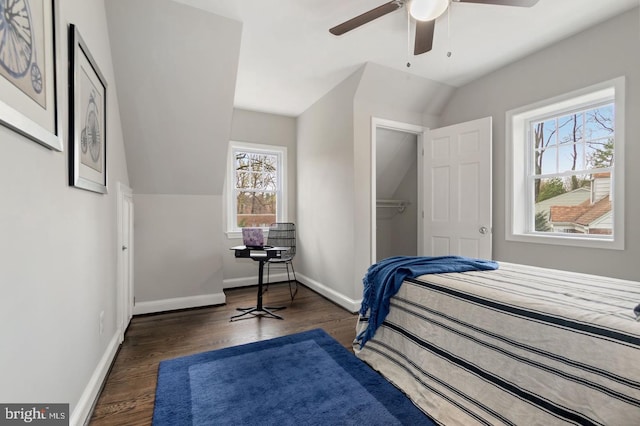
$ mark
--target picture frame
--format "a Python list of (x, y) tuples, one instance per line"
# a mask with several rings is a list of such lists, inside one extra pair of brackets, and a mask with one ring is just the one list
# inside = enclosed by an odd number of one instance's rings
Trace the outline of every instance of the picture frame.
[(107, 193), (107, 158), (106, 105), (107, 85), (105, 79), (76, 26), (70, 23), (69, 30), (69, 54), (70, 58), (69, 79), (69, 184), (75, 187), (103, 194)]
[(56, 24), (57, 0), (16, 0), (4, 3), (0, 9), (0, 81), (0, 124), (52, 150), (63, 151), (63, 140), (60, 131), (58, 108), (58, 69), (57, 58), (60, 57), (57, 42), (58, 29)]

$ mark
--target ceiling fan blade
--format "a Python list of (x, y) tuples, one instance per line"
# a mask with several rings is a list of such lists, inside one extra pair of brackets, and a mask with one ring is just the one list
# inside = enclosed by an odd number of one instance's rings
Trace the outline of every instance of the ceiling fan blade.
[(435, 25), (435, 20), (427, 21), (416, 21), (416, 28), (414, 48), (414, 55), (418, 55), (430, 51), (432, 48)]
[(329, 30), (333, 35), (341, 35), (358, 27), (378, 18), (394, 11), (401, 7), (402, 3), (394, 0), (373, 9), (334, 27)]
[(480, 4), (501, 5), (508, 6), (527, 7), (531, 7), (538, 3), (539, 0), (452, 0), (462, 3), (475, 3)]

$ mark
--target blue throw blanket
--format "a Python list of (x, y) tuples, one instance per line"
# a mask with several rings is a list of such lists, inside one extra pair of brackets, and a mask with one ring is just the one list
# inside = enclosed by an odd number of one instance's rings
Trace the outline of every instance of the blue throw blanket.
[(385, 259), (371, 266), (368, 270), (363, 279), (364, 286), (363, 299), (360, 311), (361, 316), (368, 316), (368, 327), (356, 337), (361, 347), (374, 335), (376, 330), (383, 322), (389, 312), (390, 298), (397, 293), (403, 281), (407, 278), (414, 278), (425, 274), (474, 271), (479, 270), (493, 270), (498, 269), (498, 263), (493, 261), (456, 256), (422, 257), (412, 256), (398, 256)]

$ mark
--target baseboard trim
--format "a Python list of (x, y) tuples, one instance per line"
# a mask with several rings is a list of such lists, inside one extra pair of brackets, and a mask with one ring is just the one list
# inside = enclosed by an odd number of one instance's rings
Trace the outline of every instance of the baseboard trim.
[[(237, 278), (223, 279), (223, 288), (226, 289), (242, 287), (254, 285), (258, 285), (258, 275), (254, 276)], [(287, 273), (279, 273), (277, 274), (270, 274), (269, 281), (272, 282), (279, 282), (287, 280)], [(265, 280), (265, 284), (267, 280), (265, 272), (264, 282)], [(292, 280), (293, 278), (292, 274), (291, 276)]]
[(347, 297), (344, 295), (327, 286), (300, 273), (296, 272), (297, 277), (299, 282), (325, 297), (340, 306), (351, 312), (355, 313), (359, 311), (362, 301), (362, 299), (355, 300)]
[(119, 348), (119, 333), (116, 332), (109, 343), (103, 355), (95, 369), (77, 404), (70, 417), (69, 422), (70, 426), (79, 426), (88, 424), (95, 404), (100, 393), (104, 382)]
[(150, 301), (142, 302), (138, 302), (134, 305), (133, 314), (136, 315), (162, 312), (167, 311), (214, 305), (226, 304), (226, 298), (223, 292), (219, 293), (201, 295)]

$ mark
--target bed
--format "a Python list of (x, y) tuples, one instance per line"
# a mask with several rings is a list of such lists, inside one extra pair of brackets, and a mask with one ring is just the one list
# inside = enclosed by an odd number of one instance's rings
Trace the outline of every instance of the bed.
[[(562, 271), (538, 268), (501, 262), (497, 270), (431, 274), (405, 279), (397, 292), (390, 300), (389, 311), (382, 324), (364, 345), (354, 342), (354, 353), (403, 391), (439, 425), (558, 425), (563, 424), (640, 425), (640, 325), (634, 312), (640, 302), (640, 283)], [(357, 327), (359, 336), (369, 326), (368, 317), (360, 315)]]

